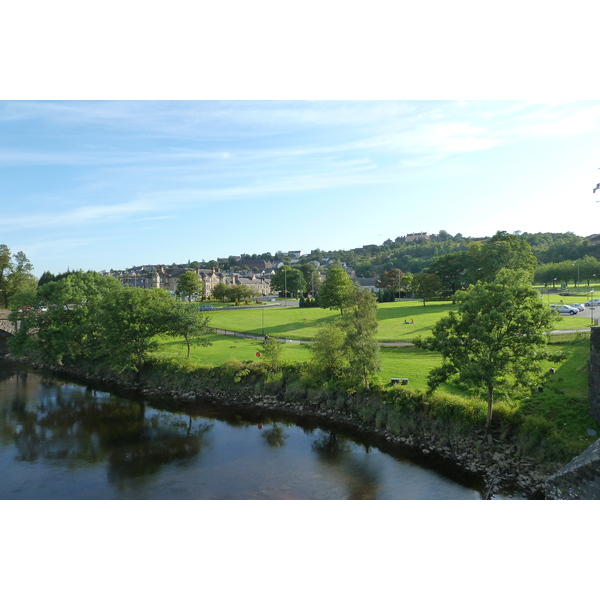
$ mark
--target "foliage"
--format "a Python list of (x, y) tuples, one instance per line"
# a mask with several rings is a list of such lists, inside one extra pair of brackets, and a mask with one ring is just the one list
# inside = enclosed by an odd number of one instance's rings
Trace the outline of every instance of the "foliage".
[(343, 268), (333, 267), (328, 272), (325, 280), (319, 292), (319, 303), (322, 308), (337, 309), (343, 314), (344, 307), (350, 300), (354, 289), (354, 285), (346, 272)]
[(38, 288), (31, 309), (24, 312), (12, 312), (11, 319), (20, 321), (19, 330), (10, 342), (11, 352), (50, 364), (59, 365), (67, 361), (104, 363), (117, 371), (138, 370), (147, 358), (157, 347), (157, 335), (183, 336), (189, 344), (204, 344), (208, 317), (185, 309), (164, 290), (122, 287), (116, 279), (93, 273), (76, 272), (57, 281), (52, 281)]
[(177, 282), (176, 294), (181, 299), (187, 298), (190, 301), (199, 299), (203, 293), (204, 283), (198, 274), (194, 271), (188, 270), (180, 275)]
[(168, 335), (172, 337), (182, 337), (185, 341), (187, 348), (187, 359), (189, 360), (192, 345), (208, 347), (211, 343), (208, 336), (211, 334), (210, 323), (210, 315), (204, 313), (200, 313), (195, 306), (191, 306), (180, 303), (176, 303), (173, 307), (168, 319)]
[(321, 278), (315, 263), (309, 262), (297, 267), (302, 272), (306, 286), (305, 290), (308, 295), (314, 297), (321, 287)]
[(326, 384), (330, 382), (335, 383), (342, 381), (348, 368), (348, 360), (344, 349), (345, 337), (345, 333), (341, 327), (337, 324), (324, 324), (319, 329), (314, 339), (314, 343), (309, 347), (311, 352), (311, 358), (310, 365), (311, 371), (316, 377), (318, 382)]
[(112, 291), (118, 291), (123, 289), (117, 279), (109, 277), (103, 277), (96, 273), (85, 273), (78, 271), (58, 280), (52, 281), (38, 288), (30, 303), (31, 309), (20, 313), (15, 306), (11, 316), (13, 320), (20, 319), (20, 327), (14, 339), (10, 341), (11, 351), (51, 364), (60, 364), (65, 360), (71, 360), (80, 357), (93, 355), (97, 351), (99, 334), (97, 318), (100, 304), (104, 295)]
[(363, 387), (368, 390), (370, 386), (370, 379), (381, 369), (380, 346), (376, 336), (378, 326), (377, 319), (377, 304), (375, 296), (370, 292), (359, 287), (355, 287), (350, 298), (345, 306), (346, 310), (345, 318), (342, 322), (342, 327), (345, 334), (344, 351), (348, 360), (348, 379), (357, 388)]
[(268, 367), (271, 372), (276, 372), (280, 370), (284, 345), (271, 336), (266, 336), (261, 347), (261, 359)]
[(549, 330), (556, 318), (530, 286), (528, 273), (514, 272), (504, 268), (493, 282), (482, 282), (470, 287), (467, 292), (457, 293), (459, 305), (458, 312), (452, 311), (433, 327), (431, 338), (419, 341), (419, 346), (441, 353), (444, 359), (444, 365), (431, 371), (428, 382), (431, 391), (444, 382), (455, 379), (475, 390), (484, 389), (487, 393), (488, 409), (486, 429), (491, 423), (495, 390), (509, 385), (513, 387), (531, 387), (540, 379), (542, 362), (553, 357), (546, 349), (547, 337), (543, 333)]
[(426, 305), (426, 301), (438, 296), (440, 296), (443, 290), (442, 281), (438, 275), (429, 273), (422, 273), (415, 276), (412, 281), (411, 290), (415, 296), (421, 298), (424, 306)]
[(229, 286), (226, 293), (226, 297), (229, 301), (234, 302), (238, 304), (242, 301), (249, 300), (253, 295), (251, 288), (245, 284), (241, 284), (239, 285), (235, 285)]
[(400, 291), (401, 281), (403, 274), (401, 270), (396, 268), (394, 268), (383, 272), (380, 276), (376, 284), (376, 287), (382, 289), (393, 292)]
[(284, 265), (278, 269), (276, 273), (271, 279), (271, 289), (275, 291), (291, 293), (294, 298), (297, 294), (306, 290), (306, 282), (303, 273), (298, 269), (293, 268), (288, 265)]
[(19, 252), (12, 254), (9, 248), (5, 244), (0, 244), (0, 308), (7, 308), (9, 305), (10, 298), (16, 294), (34, 290), (36, 286), (36, 280), (32, 273), (33, 267), (23, 252)]
[(484, 242), (476, 241), (471, 242), (466, 251), (456, 252), (441, 256), (433, 260), (427, 272), (438, 276), (445, 287), (451, 293), (481, 281), (486, 282), (493, 281), (497, 274), (504, 268), (527, 273), (531, 281), (537, 262), (530, 245), (527, 241), (514, 234), (509, 234), (503, 231), (498, 231), (494, 236)]
[(575, 285), (585, 281), (589, 287), (592, 279), (600, 275), (600, 262), (595, 257), (586, 256), (576, 261), (568, 260), (556, 263), (548, 263), (539, 265), (535, 271), (534, 281), (549, 286), (556, 287), (556, 284), (564, 283), (566, 284), (571, 280)]
[(229, 286), (223, 282), (220, 282), (214, 286), (211, 293), (213, 298), (221, 302), (224, 302), (228, 296)]

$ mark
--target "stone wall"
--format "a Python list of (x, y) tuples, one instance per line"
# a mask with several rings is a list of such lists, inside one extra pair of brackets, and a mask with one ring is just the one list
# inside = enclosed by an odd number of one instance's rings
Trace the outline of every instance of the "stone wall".
[(591, 327), (590, 347), (588, 392), (589, 414), (596, 422), (600, 424), (600, 327)]
[(7, 340), (10, 336), (10, 334), (0, 329), (0, 355), (4, 355), (8, 353), (8, 349), (6, 343)]
[(590, 446), (582, 453), (561, 469), (547, 480), (545, 495), (546, 499), (561, 500), (577, 499), (582, 500), (589, 500), (600, 499), (600, 438)]

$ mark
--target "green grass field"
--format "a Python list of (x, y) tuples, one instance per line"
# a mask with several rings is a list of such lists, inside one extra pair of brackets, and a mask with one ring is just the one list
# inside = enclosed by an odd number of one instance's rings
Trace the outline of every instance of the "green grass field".
[[(514, 410), (550, 421), (564, 437), (581, 450), (596, 438), (586, 432), (597, 427), (587, 413), (587, 362), (589, 355), (589, 333), (565, 333), (552, 336), (550, 348), (564, 353), (567, 360), (545, 364), (549, 374), (542, 390), (518, 399), (510, 398), (506, 401), (507, 410)], [(425, 307), (415, 301), (380, 304), (378, 311), (379, 340), (407, 341), (418, 334), (426, 336), (437, 320), (452, 308), (451, 302), (432, 302)], [(409, 380), (406, 390), (425, 391), (429, 372), (442, 363), (441, 355), (413, 347), (383, 347), (381, 349), (381, 370), (376, 379), (382, 386), (391, 387), (391, 378), (405, 378)], [(316, 333), (320, 325), (338, 319), (339, 312), (315, 308), (309, 309), (274, 307), (264, 309), (265, 333), (281, 338), (310, 340)], [(210, 366), (220, 366), (231, 360), (256, 362), (262, 360), (255, 355), (261, 348), (261, 341), (213, 334), (210, 347), (192, 347), (190, 362)], [(219, 311), (211, 313), (213, 327), (256, 334), (262, 334), (263, 309)], [(183, 342), (163, 337), (157, 353), (158, 357), (186, 361), (187, 348)], [(288, 363), (306, 362), (312, 358), (308, 344), (285, 343), (282, 360)], [(474, 399), (471, 392), (454, 385), (443, 385), (438, 391), (456, 397), (473, 398), (473, 402), (484, 403), (484, 399)], [(587, 319), (576, 317), (563, 317), (556, 329), (567, 329), (590, 326)], [(415, 324), (404, 324), (412, 319)], [(550, 375), (550, 366), (556, 371)]]
[[(259, 335), (265, 334), (275, 337), (296, 340), (313, 340), (320, 325), (332, 322), (338, 318), (340, 313), (329, 309), (288, 307), (275, 306), (267, 308), (258, 308), (211, 312), (211, 325), (215, 328)], [(379, 304), (377, 316), (379, 325), (377, 337), (381, 342), (408, 341), (419, 335), (426, 337), (435, 323), (449, 311), (458, 308), (449, 301), (435, 301), (427, 303), (424, 308), (422, 301), (410, 300)], [(556, 324), (556, 330), (583, 329), (590, 326), (590, 320), (584, 317), (574, 316), (563, 316)], [(559, 304), (561, 297), (550, 295), (550, 303)], [(414, 324), (404, 322), (414, 320)]]

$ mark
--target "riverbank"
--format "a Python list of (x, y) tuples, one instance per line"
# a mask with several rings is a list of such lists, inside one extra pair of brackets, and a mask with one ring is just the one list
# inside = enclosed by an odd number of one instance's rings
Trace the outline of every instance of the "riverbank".
[(545, 481), (561, 467), (562, 463), (540, 464), (525, 456), (520, 456), (518, 446), (511, 440), (508, 429), (498, 429), (486, 434), (483, 429), (473, 429), (470, 433), (450, 434), (450, 428), (440, 428), (439, 423), (420, 416), (411, 419), (404, 432), (393, 431), (376, 416), (366, 418), (371, 406), (381, 403), (381, 399), (365, 395), (343, 394), (336, 392), (309, 395), (283, 386), (272, 394), (260, 389), (256, 384), (237, 383), (232, 385), (211, 377), (188, 379), (180, 385), (169, 383), (168, 378), (159, 384), (160, 374), (142, 375), (135, 380), (113, 374), (102, 376), (79, 367), (53, 367), (20, 360), (37, 370), (48, 371), (78, 380), (85, 384), (136, 392), (149, 399), (157, 399), (177, 410), (201, 402), (224, 406), (236, 406), (259, 409), (264, 412), (295, 417), (308, 417), (320, 420), (325, 424), (333, 424), (372, 440), (374, 445), (385, 451), (395, 450), (417, 456), (433, 466), (451, 467), (471, 477), (476, 477), (483, 481), (487, 499), (499, 494), (532, 499), (545, 499)]

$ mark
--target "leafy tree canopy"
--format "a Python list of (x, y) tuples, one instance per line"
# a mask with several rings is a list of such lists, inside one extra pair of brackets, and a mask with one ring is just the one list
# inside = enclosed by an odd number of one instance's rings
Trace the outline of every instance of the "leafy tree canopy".
[(446, 381), (455, 380), (475, 390), (481, 390), (487, 394), (488, 408), (486, 428), (490, 428), (495, 393), (498, 389), (532, 387), (542, 376), (542, 362), (554, 356), (546, 350), (547, 336), (543, 334), (550, 330), (557, 317), (545, 304), (538, 292), (532, 289), (528, 272), (502, 269), (492, 282), (479, 282), (463, 292), (457, 292), (458, 311), (452, 311), (434, 326), (431, 337), (417, 342), (421, 347), (441, 353), (444, 359), (444, 365), (431, 371), (428, 379), (429, 389), (433, 390)]
[(325, 280), (319, 292), (319, 303), (322, 308), (327, 308), (340, 310), (343, 315), (343, 308), (351, 299), (354, 288), (354, 284), (343, 268), (332, 267), (328, 272)]

